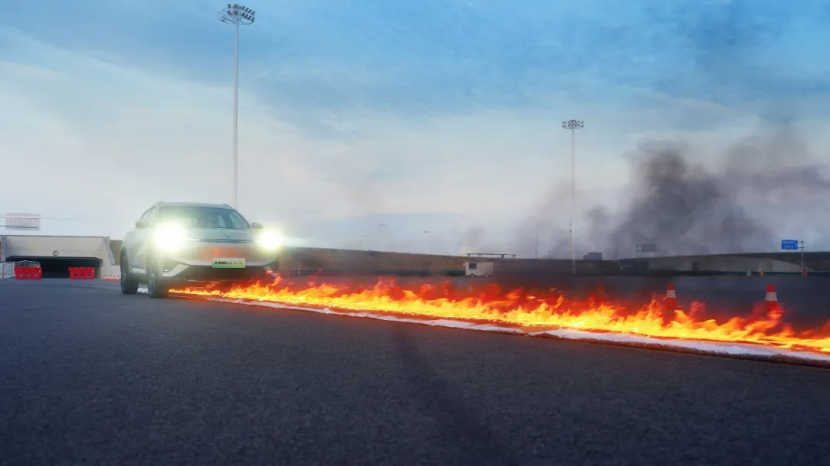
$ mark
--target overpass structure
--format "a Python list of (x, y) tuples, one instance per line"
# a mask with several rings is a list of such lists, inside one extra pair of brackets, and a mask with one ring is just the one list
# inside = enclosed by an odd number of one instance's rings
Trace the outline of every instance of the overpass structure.
[(88, 236), (57, 236), (35, 235), (2, 235), (0, 239), (0, 262), (14, 262), (26, 260), (36, 261), (41, 264), (44, 278), (59, 278), (68, 277), (68, 267), (94, 267), (96, 271), (96, 277), (100, 278), (109, 275), (118, 275), (119, 269), (113, 254), (108, 237)]

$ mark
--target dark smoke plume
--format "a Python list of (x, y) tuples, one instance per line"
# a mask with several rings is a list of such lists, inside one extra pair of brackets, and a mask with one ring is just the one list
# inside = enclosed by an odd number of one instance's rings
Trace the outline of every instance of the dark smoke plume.
[[(817, 222), (830, 205), (830, 180), (824, 167), (811, 156), (791, 125), (766, 127), (757, 135), (740, 141), (722, 154), (717, 165), (707, 166), (697, 160), (693, 146), (681, 141), (643, 141), (631, 158), (632, 178), (626, 190), (628, 198), (624, 208), (615, 214), (605, 207), (597, 205), (582, 216), (589, 226), (577, 235), (577, 257), (589, 252), (603, 252), (606, 258), (634, 257), (636, 245), (654, 243), (660, 255), (684, 255), (759, 252), (776, 250), (778, 236), (795, 231), (806, 234), (812, 224), (814, 230), (821, 227)], [(519, 228), (518, 239), (526, 243), (529, 236), (542, 234), (552, 256), (563, 258), (571, 256), (566, 214), (555, 218), (536, 215)], [(555, 222), (561, 226), (557, 231), (551, 227)]]
[(729, 186), (729, 180), (708, 171), (702, 165), (690, 163), (684, 155), (683, 147), (674, 143), (650, 143), (642, 148), (645, 158), (634, 167), (635, 173), (633, 198), (621, 223), (611, 230), (610, 244), (618, 251), (632, 251), (636, 245), (654, 243), (662, 251), (675, 255), (707, 254), (761, 250), (769, 245), (771, 237), (767, 228), (749, 216), (737, 200), (740, 192)]

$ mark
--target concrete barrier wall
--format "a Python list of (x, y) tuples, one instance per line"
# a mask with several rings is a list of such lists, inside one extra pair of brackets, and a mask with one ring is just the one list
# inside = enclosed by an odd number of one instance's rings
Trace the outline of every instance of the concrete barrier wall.
[(291, 272), (298, 270), (313, 271), (320, 270), (339, 271), (350, 273), (372, 273), (378, 271), (426, 271), (430, 273), (442, 273), (448, 270), (462, 268), (465, 258), (459, 257), (367, 251), (324, 249), (310, 248), (287, 248), (280, 258), (280, 271)]
[[(495, 261), (495, 274), (504, 275), (523, 274), (566, 274), (572, 272), (571, 260), (563, 259), (484, 258), (453, 256), (443, 256), (370, 251), (305, 248), (287, 248), (281, 259), (281, 270), (288, 272), (320, 270), (349, 273), (408, 272), (417, 272), (441, 275), (449, 270), (461, 270), (466, 260)], [(800, 272), (800, 254), (771, 254), (767, 256), (761, 255), (733, 256), (725, 255), (652, 258), (618, 261), (577, 261), (577, 271), (581, 274), (603, 274), (618, 273), (626, 269), (692, 271), (696, 269), (701, 271), (743, 273), (748, 271), (783, 272)], [(807, 265), (814, 270), (827, 270), (827, 266), (816, 261), (824, 256), (817, 254), (807, 256)]]
[[(281, 271), (296, 272), (299, 268), (304, 274), (323, 269), (332, 271), (374, 273), (382, 271), (423, 272), (439, 275), (451, 270), (462, 270), (464, 261), (477, 259), (463, 256), (447, 256), (354, 250), (315, 248), (288, 247), (281, 258)], [(763, 268), (766, 272), (799, 271), (800, 253), (770, 253), (765, 254), (749, 254), (738, 256), (697, 256), (643, 259), (654, 269), (660, 268), (687, 271), (692, 270), (695, 261), (702, 270), (719, 270), (741, 272)], [(526, 274), (547, 273), (569, 273), (571, 269), (571, 260), (539, 259), (498, 259), (478, 258), (478, 260), (496, 260), (496, 273), (522, 273)], [(609, 273), (621, 270), (621, 264), (615, 261), (579, 261), (577, 265), (579, 273)], [(806, 253), (807, 266), (815, 270), (830, 270), (830, 253)], [(112, 239), (110, 245), (115, 261), (119, 262), (121, 241)]]
[(646, 260), (651, 269), (657, 269), (687, 271), (697, 270), (738, 272), (745, 271), (754, 271), (763, 270), (767, 272), (797, 272), (801, 270), (800, 264), (787, 262), (770, 258), (756, 257), (722, 256), (698, 256), (694, 257), (676, 257), (654, 258)]

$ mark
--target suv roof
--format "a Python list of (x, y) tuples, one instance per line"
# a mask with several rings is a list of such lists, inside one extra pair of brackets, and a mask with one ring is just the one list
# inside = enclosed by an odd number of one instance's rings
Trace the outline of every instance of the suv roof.
[(229, 209), (233, 209), (230, 205), (226, 204), (213, 204), (209, 203), (187, 202), (161, 202), (161, 201), (154, 204), (158, 207), (163, 207), (167, 206), (174, 207), (208, 207)]

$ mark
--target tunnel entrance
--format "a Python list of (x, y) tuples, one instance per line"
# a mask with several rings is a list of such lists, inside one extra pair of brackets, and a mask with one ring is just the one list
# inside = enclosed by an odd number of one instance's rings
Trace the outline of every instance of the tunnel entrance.
[(69, 267), (94, 267), (96, 279), (100, 277), (102, 262), (100, 259), (87, 257), (28, 257), (16, 256), (7, 258), (7, 262), (30, 261), (40, 262), (42, 274), (42, 278), (69, 278)]

